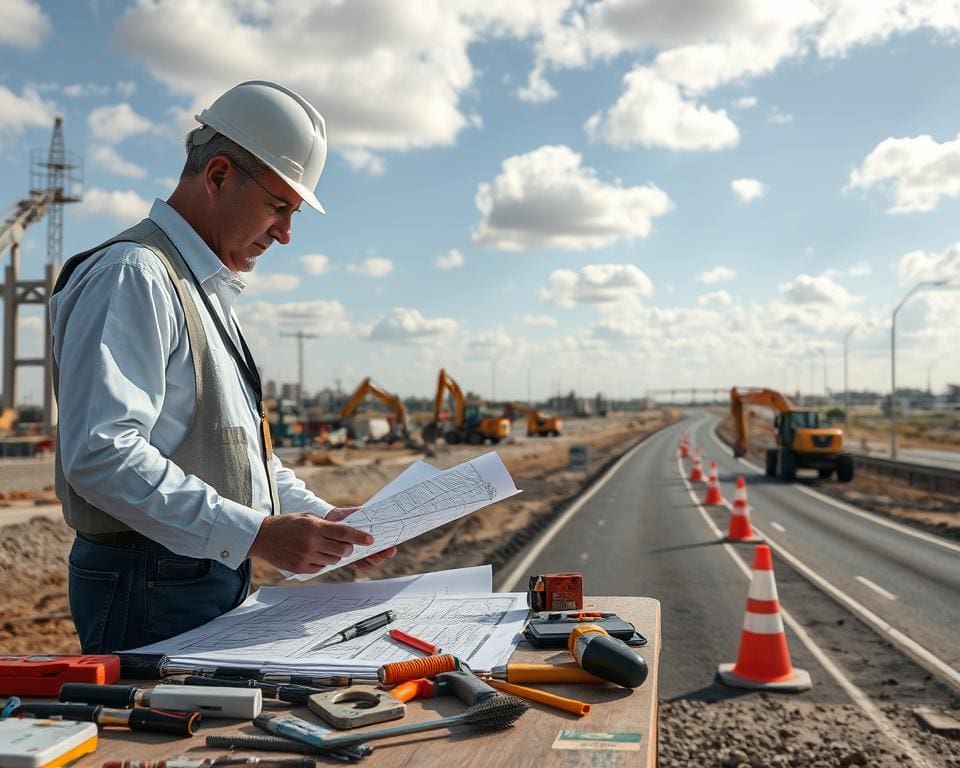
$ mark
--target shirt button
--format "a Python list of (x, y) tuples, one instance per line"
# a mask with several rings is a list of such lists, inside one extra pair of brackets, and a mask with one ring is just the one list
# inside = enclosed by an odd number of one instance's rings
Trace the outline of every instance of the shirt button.
[(220, 554), (221, 559), (225, 560), (229, 558), (230, 554), (228, 550), (222, 550)]

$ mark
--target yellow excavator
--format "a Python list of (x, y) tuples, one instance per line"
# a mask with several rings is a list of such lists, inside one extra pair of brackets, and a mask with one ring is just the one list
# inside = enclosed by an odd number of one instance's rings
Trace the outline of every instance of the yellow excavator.
[(563, 427), (563, 421), (558, 416), (547, 416), (535, 408), (508, 401), (504, 408), (503, 417), (513, 420), (515, 414), (525, 415), (527, 419), (527, 436), (538, 436), (542, 437), (559, 436)]
[[(425, 443), (432, 443), (441, 437), (449, 444), (457, 444), (463, 442), (478, 445), (488, 441), (495, 444), (510, 436), (510, 420), (502, 417), (487, 416), (483, 413), (479, 404), (467, 404), (462, 390), (455, 380), (442, 368), (439, 373), (435, 399), (433, 421), (424, 427), (422, 434)], [(446, 421), (441, 418), (448, 392), (453, 404), (451, 420)]]
[(747, 453), (746, 427), (744, 404), (760, 405), (775, 411), (776, 448), (766, 450), (765, 471), (767, 476), (793, 481), (799, 468), (815, 469), (821, 479), (829, 479), (835, 472), (838, 482), (850, 482), (854, 475), (853, 457), (844, 450), (842, 430), (834, 428), (821, 427), (817, 410), (796, 407), (780, 392), (764, 388), (734, 388), (730, 391), (732, 419), (735, 431), (734, 455), (739, 458)]
[(366, 377), (358, 386), (340, 413), (339, 418), (342, 423), (350, 419), (365, 400), (368, 395), (372, 395), (385, 404), (392, 412), (394, 417), (390, 431), (385, 439), (389, 444), (401, 440), (410, 443), (410, 436), (408, 430), (406, 409), (401, 399), (397, 396), (388, 392), (373, 382), (370, 377)]

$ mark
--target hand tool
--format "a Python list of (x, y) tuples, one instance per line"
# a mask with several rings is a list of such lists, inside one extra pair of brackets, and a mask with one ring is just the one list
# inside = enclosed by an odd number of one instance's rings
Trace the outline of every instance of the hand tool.
[(513, 663), (502, 666), (494, 667), (489, 674), (480, 674), (484, 678), (488, 677), (512, 683), (579, 683), (604, 684), (605, 680), (589, 673), (573, 662), (558, 664)]
[(31, 715), (38, 718), (60, 718), (66, 720), (84, 722), (92, 722), (102, 727), (122, 727), (137, 731), (145, 731), (190, 736), (194, 735), (194, 729), (201, 716), (199, 712), (186, 712), (164, 711), (145, 708), (123, 709), (114, 709), (96, 705), (64, 703), (24, 703), (19, 708), (16, 714)]
[(614, 613), (603, 613), (592, 611), (579, 611), (570, 613), (559, 612), (533, 618), (527, 624), (524, 630), (524, 638), (537, 648), (566, 647), (570, 632), (577, 626), (586, 623), (600, 626), (612, 637), (618, 638), (630, 645), (645, 645), (648, 641), (636, 631), (634, 625), (623, 620)]
[[(264, 699), (278, 701), (293, 704), (306, 704), (310, 695), (323, 692), (325, 688), (292, 684), (279, 684), (258, 680), (234, 677), (218, 677), (188, 676), (180, 681), (180, 684), (190, 686), (244, 688), (256, 688), (260, 690)], [(170, 683), (177, 682), (170, 679)]]
[[(427, 698), (437, 696), (451, 694), (468, 706), (498, 695), (494, 689), (467, 670), (462, 670), (439, 674), (432, 678), (423, 678), (405, 682), (386, 692), (370, 688), (353, 688), (346, 691), (332, 691), (310, 696), (309, 709), (335, 727), (341, 729), (350, 729), (402, 717), (406, 711), (405, 702), (417, 697)], [(349, 706), (357, 702), (360, 706)]]
[(55, 697), (62, 684), (70, 682), (100, 684), (115, 683), (120, 677), (120, 658), (114, 655), (5, 655), (0, 657), (0, 694), (33, 697)]
[(495, 731), (509, 728), (528, 708), (526, 702), (514, 696), (498, 694), (477, 703), (459, 715), (423, 722), (400, 725), (372, 731), (365, 731), (353, 734), (342, 734), (321, 738), (319, 744), (330, 747), (338, 747), (358, 742), (378, 739), (452, 726), (465, 725), (477, 732)]
[(313, 646), (310, 650), (316, 650), (331, 645), (340, 643), (371, 632), (397, 620), (395, 612), (388, 610), (362, 620), (338, 632), (325, 640)]
[(589, 672), (624, 687), (633, 688), (640, 686), (646, 679), (648, 672), (646, 662), (621, 640), (611, 637), (601, 626), (587, 624), (575, 627), (568, 638), (568, 650), (574, 657), (579, 665)]
[(207, 747), (219, 747), (233, 749), (245, 749), (289, 752), (305, 754), (320, 754), (340, 762), (355, 762), (372, 753), (373, 749), (365, 745), (355, 745), (333, 750), (322, 749), (296, 740), (279, 736), (271, 736), (235, 734), (211, 734), (206, 737), (205, 742)]
[(225, 766), (248, 765), (269, 766), (273, 768), (316, 768), (316, 760), (308, 757), (294, 758), (278, 758), (236, 757), (230, 755), (211, 758), (197, 758), (181, 757), (164, 760), (145, 760), (109, 761), (104, 763), (102, 768), (205, 768), (209, 766)]
[(488, 684), (502, 693), (509, 694), (550, 706), (582, 717), (591, 711), (591, 705), (581, 701), (560, 696), (536, 689), (515, 685), (497, 680), (491, 680)]
[(211, 718), (251, 719), (261, 712), (262, 706), (262, 693), (258, 688), (210, 687), (197, 687), (173, 685), (157, 685), (152, 690), (119, 685), (68, 684), (62, 686), (59, 697), (61, 702), (85, 703), (124, 708), (137, 705), (157, 709), (179, 711), (198, 711)]
[(391, 662), (380, 667), (377, 676), (380, 683), (386, 685), (391, 685), (419, 678), (430, 677), (443, 672), (460, 670), (463, 666), (459, 659), (451, 655), (439, 655), (418, 659), (414, 659), (401, 662)]
[(441, 650), (438, 646), (416, 637), (400, 629), (391, 629), (388, 633), (391, 638), (401, 643), (422, 651), (431, 655), (441, 654)]
[(324, 738), (330, 734), (330, 730), (321, 726), (291, 715), (282, 716), (266, 713), (262, 713), (253, 720), (254, 725), (275, 734), (292, 739), (325, 751), (329, 749), (338, 750), (354, 745), (369, 750), (365, 744), (361, 744), (364, 740), (363, 736), (353, 739), (349, 745), (341, 744), (329, 746), (325, 743)]

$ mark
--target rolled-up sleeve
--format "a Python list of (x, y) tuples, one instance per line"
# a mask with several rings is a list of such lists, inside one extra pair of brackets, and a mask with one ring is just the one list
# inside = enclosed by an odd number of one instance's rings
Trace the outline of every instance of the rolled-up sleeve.
[(130, 248), (130, 257), (92, 266), (77, 286), (64, 288), (56, 310), (51, 313), (55, 355), (59, 370), (59, 450), (65, 479), (81, 497), (142, 534), (181, 555), (215, 559), (234, 569), (243, 562), (264, 517), (261, 512), (224, 498), (197, 476), (187, 474), (149, 441), (163, 404), (167, 385), (165, 373), (172, 350), (185, 340), (181, 314), (174, 310), (168, 281), (144, 263), (142, 249)]

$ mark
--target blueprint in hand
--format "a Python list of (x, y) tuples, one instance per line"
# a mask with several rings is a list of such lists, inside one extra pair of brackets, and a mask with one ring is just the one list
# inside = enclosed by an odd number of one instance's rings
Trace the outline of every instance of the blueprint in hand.
[(355, 546), (352, 554), (316, 573), (291, 575), (295, 579), (304, 580), (349, 564), (389, 547), (394, 546), (519, 492), (497, 453), (491, 452), (441, 472), (423, 461), (417, 461), (355, 512), (342, 522), (372, 534), (375, 540), (373, 546)]

